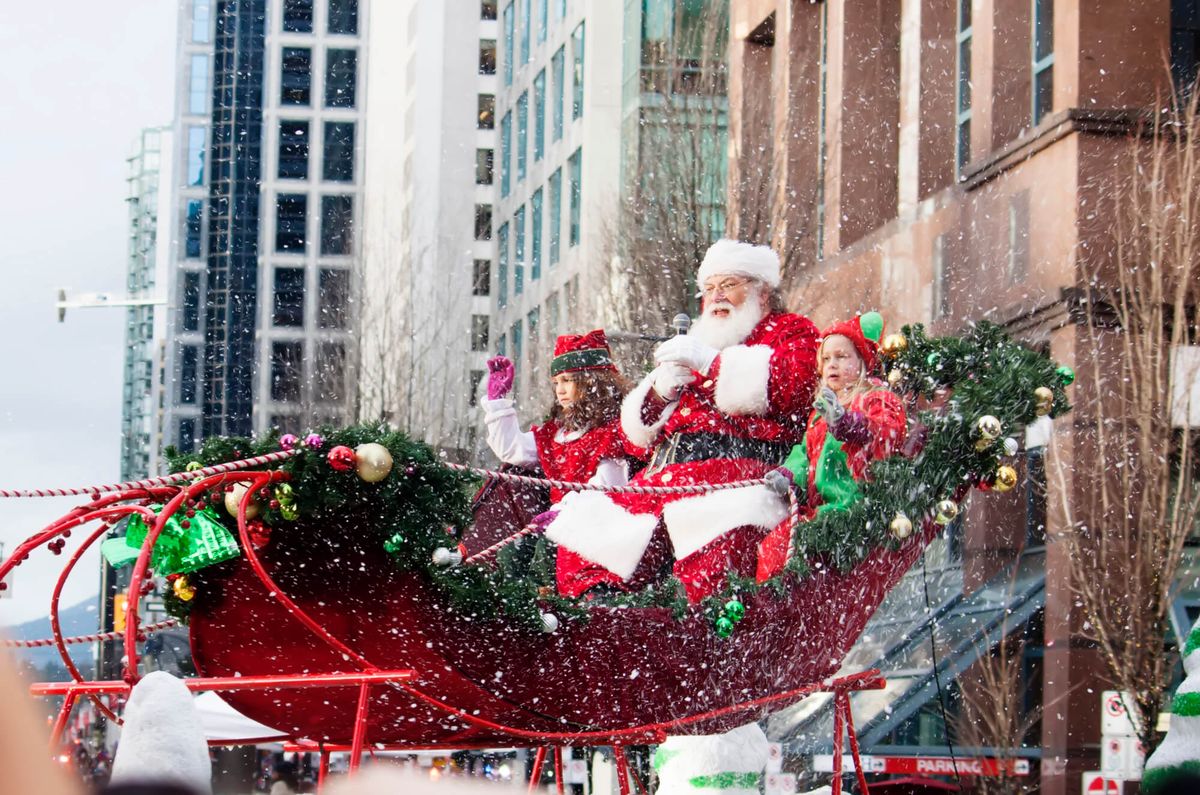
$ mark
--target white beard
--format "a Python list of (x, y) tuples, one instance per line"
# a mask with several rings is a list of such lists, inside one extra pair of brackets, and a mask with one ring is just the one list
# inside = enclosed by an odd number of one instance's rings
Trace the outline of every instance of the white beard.
[[(761, 306), (757, 291), (750, 291), (739, 308), (727, 302), (707, 305), (702, 315), (689, 329), (689, 335), (710, 346), (719, 350), (742, 343), (765, 316), (765, 311)], [(725, 317), (716, 317), (712, 313), (715, 309), (730, 309), (730, 314)]]

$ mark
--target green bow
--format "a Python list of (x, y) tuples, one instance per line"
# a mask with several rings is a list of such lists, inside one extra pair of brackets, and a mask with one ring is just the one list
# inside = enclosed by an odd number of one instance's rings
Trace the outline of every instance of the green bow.
[[(183, 527), (183, 521), (178, 514), (172, 515), (167, 521), (154, 546), (150, 565), (156, 573), (162, 575), (187, 573), (237, 557), (241, 554), (235, 539), (219, 520), (215, 511), (206, 507), (195, 513), (188, 521), (188, 527)], [(101, 553), (112, 567), (119, 568), (135, 561), (150, 529), (140, 515), (135, 514), (129, 519), (124, 538), (109, 538), (101, 546)], [(154, 504), (151, 509), (159, 514), (163, 506)]]
[(723, 772), (718, 774), (697, 776), (690, 779), (688, 783), (692, 786), (698, 788), (707, 788), (728, 789), (732, 788), (745, 789), (757, 788), (761, 779), (761, 773), (743, 773)]

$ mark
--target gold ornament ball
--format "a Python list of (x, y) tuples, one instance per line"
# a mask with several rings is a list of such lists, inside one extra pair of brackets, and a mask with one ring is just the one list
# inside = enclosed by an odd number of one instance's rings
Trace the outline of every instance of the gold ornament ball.
[(903, 540), (907, 538), (912, 534), (913, 528), (911, 520), (903, 513), (897, 513), (890, 523), (889, 528), (892, 536), (898, 540)]
[(880, 346), (881, 353), (889, 357), (895, 357), (902, 353), (908, 347), (908, 341), (904, 335), (899, 333), (893, 333), (885, 336)]
[(903, 379), (903, 373), (898, 369), (893, 369), (888, 373), (887, 380), (890, 387), (894, 389), (899, 387)]
[(174, 580), (172, 590), (176, 597), (185, 602), (190, 601), (196, 596), (196, 590), (190, 583), (187, 578), (182, 576)]
[(373, 483), (384, 480), (393, 469), (393, 459), (386, 447), (377, 443), (365, 443), (355, 448), (357, 474), (364, 482)]
[(1013, 489), (1017, 485), (1018, 479), (1018, 475), (1016, 469), (1008, 465), (1003, 465), (998, 468), (995, 476), (994, 489), (999, 492), (1007, 492)]
[[(248, 486), (244, 483), (237, 483), (232, 486), (232, 490), (225, 492), (224, 504), (227, 511), (232, 517), (237, 517), (239, 506), (244, 496), (248, 490)], [(245, 517), (248, 520), (257, 518), (261, 512), (261, 505), (258, 500), (252, 500), (247, 506)]]
[(946, 525), (952, 522), (958, 516), (959, 510), (959, 506), (953, 501), (948, 499), (937, 502), (935, 520), (940, 525)]
[(988, 441), (992, 441), (998, 438), (1002, 431), (1002, 425), (999, 419), (992, 415), (984, 415), (979, 417), (976, 423), (976, 427), (979, 437)]
[(1041, 416), (1049, 413), (1052, 408), (1054, 400), (1054, 394), (1052, 390), (1046, 387), (1039, 387), (1034, 390), (1034, 396), (1037, 402), (1036, 413)]

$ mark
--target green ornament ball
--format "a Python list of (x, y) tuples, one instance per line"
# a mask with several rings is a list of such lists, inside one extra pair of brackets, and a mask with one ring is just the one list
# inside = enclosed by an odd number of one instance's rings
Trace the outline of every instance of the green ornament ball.
[(940, 366), (940, 355), (936, 352), (930, 352), (926, 358), (926, 364), (930, 367), (936, 367)]
[(727, 638), (731, 636), (734, 630), (734, 622), (727, 617), (723, 616), (716, 619), (714, 623), (715, 632), (719, 638)]
[(723, 610), (725, 616), (735, 623), (741, 621), (745, 614), (745, 606), (738, 599), (732, 599), (725, 604)]
[(1071, 367), (1064, 365), (1057, 367), (1056, 372), (1060, 381), (1065, 386), (1070, 386), (1074, 381), (1076, 376), (1074, 371)]

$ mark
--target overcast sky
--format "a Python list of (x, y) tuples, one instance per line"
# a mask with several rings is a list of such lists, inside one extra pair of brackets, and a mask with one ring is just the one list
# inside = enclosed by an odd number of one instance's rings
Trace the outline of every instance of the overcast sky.
[[(176, 11), (176, 0), (51, 0), (40, 3), (7, 3), (0, 30), (0, 196), (0, 348), (0, 489), (112, 483), (118, 479), (124, 316), (120, 308), (73, 311), (58, 325), (52, 305), (57, 289), (123, 292), (126, 251), (125, 161), (141, 128), (171, 123)], [(42, 550), (17, 569), (9, 598), (0, 598), (0, 625), (45, 615), (56, 572), (64, 560)], [(76, 500), (0, 500), (0, 542), (8, 555), (17, 543), (72, 507)], [(63, 595), (64, 607), (97, 592), (96, 558), (81, 562), (76, 581)]]

